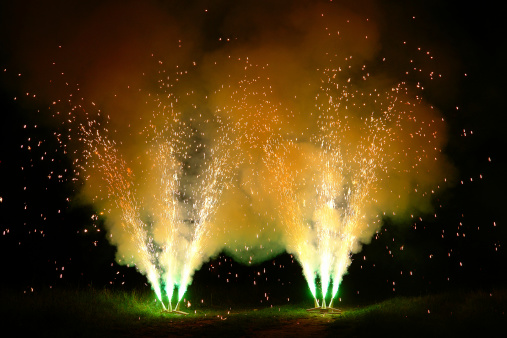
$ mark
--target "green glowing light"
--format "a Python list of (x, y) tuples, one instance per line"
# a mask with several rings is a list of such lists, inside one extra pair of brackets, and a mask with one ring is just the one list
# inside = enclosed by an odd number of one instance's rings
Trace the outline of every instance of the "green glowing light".
[(312, 281), (308, 281), (308, 285), (313, 297), (316, 299), (317, 298), (316, 293), (316, 286), (314, 282)]
[(322, 259), (321, 268), (319, 273), (321, 281), (323, 303), (325, 303), (325, 299), (327, 294), (330, 283), (331, 278), (330, 273), (331, 258), (331, 254), (328, 252), (327, 254), (323, 255)]
[(162, 302), (162, 293), (161, 288), (156, 270), (154, 267), (150, 266), (150, 267), (147, 272), (147, 277), (149, 282), (157, 297), (160, 302)]
[(308, 286), (315, 300), (317, 298), (316, 291), (316, 287), (314, 274), (313, 274), (311, 269), (310, 268), (309, 264), (303, 264), (303, 273), (306, 280), (308, 284)]
[(167, 278), (166, 280), (165, 287), (165, 291), (168, 298), (168, 305), (169, 311), (172, 311), (172, 305), (171, 303), (173, 295), (175, 285), (174, 284), (170, 278)]
[(187, 290), (187, 286), (182, 284), (178, 286), (178, 303), (180, 302)]

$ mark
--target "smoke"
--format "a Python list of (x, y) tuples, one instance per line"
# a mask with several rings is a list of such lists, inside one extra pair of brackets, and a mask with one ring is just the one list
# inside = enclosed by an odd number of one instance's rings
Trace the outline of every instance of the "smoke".
[[(23, 12), (15, 5), (7, 11), (18, 15), (7, 22), (24, 22), (15, 38), (8, 40), (12, 58), (26, 69), (24, 86), (47, 102), (57, 102), (49, 109), (57, 121), (66, 120), (73, 126), (67, 138), (59, 134), (64, 144), (84, 140), (84, 160), (76, 145), (68, 146), (87, 180), (83, 194), (95, 202), (107, 219), (108, 238), (118, 248), (117, 261), (134, 265), (147, 276), (157, 292), (161, 279), (170, 297), (175, 284), (179, 286), (180, 299), (196, 270), (211, 257), (224, 250), (242, 263), (259, 263), (285, 250), (296, 255), (315, 296), (314, 273), (319, 273), (324, 291), (333, 280), (333, 297), (350, 261), (350, 254), (358, 252), (381, 226), (383, 217), (402, 217), (431, 211), (431, 200), (451, 167), (441, 152), (446, 140), (445, 124), (438, 111), (425, 101), (421, 82), (412, 83), (410, 75), (418, 66), (407, 61), (407, 67), (389, 62), (389, 56), (398, 61), (403, 50), (383, 50), (382, 12), (372, 1), (353, 5), (322, 1), (197, 1), (189, 3), (125, 2), (108, 1), (92, 4), (40, 3)], [(429, 79), (437, 76), (425, 68)]]

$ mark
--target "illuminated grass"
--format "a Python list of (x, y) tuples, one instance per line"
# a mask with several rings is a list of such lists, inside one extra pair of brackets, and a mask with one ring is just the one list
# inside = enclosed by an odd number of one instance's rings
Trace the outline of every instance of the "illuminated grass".
[(309, 314), (305, 309), (313, 304), (297, 304), (259, 308), (230, 308), (210, 307), (198, 304), (181, 309), (190, 313), (186, 316), (164, 313), (152, 293), (99, 290), (56, 290), (52, 289), (33, 293), (1, 292), (1, 320), (4, 328), (11, 328), (19, 337), (30, 334), (55, 337), (72, 336), (130, 336), (213, 335), (230, 336), (285, 335), (362, 336), (384, 334), (415, 337), (432, 336), (472, 336), (487, 332), (497, 332), (502, 328), (507, 308), (507, 290), (498, 290), (491, 292), (458, 292), (420, 297), (398, 297), (376, 304), (364, 306), (349, 304), (342, 306), (343, 314), (337, 315)]

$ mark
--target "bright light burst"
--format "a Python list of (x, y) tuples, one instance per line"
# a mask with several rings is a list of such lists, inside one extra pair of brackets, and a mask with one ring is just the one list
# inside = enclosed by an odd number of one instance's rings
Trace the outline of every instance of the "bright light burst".
[[(328, 298), (334, 298), (354, 254), (370, 241), (385, 217), (408, 211), (427, 211), (433, 192), (430, 188), (442, 180), (446, 163), (441, 151), (444, 140), (444, 123), (436, 111), (421, 100), (422, 86), (388, 76), (390, 68), (382, 68), (385, 58), (379, 57), (375, 29), (369, 19), (348, 13), (346, 18), (333, 3), (309, 8), (295, 6), (293, 15), (307, 18), (313, 24), (305, 27), (290, 14), (287, 19), (293, 27), (266, 45), (243, 45), (206, 54), (182, 64), (175, 61), (159, 73), (158, 88), (149, 93), (144, 87), (138, 90), (142, 103), (134, 106), (131, 120), (116, 112), (117, 118), (107, 119), (99, 110), (95, 117), (75, 95), (68, 99), (72, 107), (65, 117), (69, 135), (75, 133), (77, 122), (84, 147), (84, 162), (78, 154), (75, 164), (86, 174), (87, 194), (99, 205), (107, 220), (110, 241), (118, 247), (117, 261), (134, 266), (146, 276), (160, 301), (164, 290), (171, 310), (175, 289), (178, 304), (183, 298), (194, 274), (204, 262), (224, 249), (242, 261), (261, 261), (283, 250), (293, 254), (299, 262), (313, 297), (317, 300), (320, 287), (324, 307)], [(301, 36), (286, 38), (290, 32), (303, 32)], [(325, 9), (335, 15), (324, 15)]]

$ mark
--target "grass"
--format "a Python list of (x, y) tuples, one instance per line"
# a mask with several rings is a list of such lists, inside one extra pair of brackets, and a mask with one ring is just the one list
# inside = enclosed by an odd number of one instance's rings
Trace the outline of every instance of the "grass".
[(457, 336), (470, 337), (507, 331), (503, 325), (507, 308), (507, 290), (496, 290), (490, 293), (465, 291), (418, 297), (396, 297), (379, 303), (363, 306), (351, 304), (342, 306), (343, 313), (339, 315), (310, 314), (304, 310), (313, 303), (277, 306), (256, 309), (248, 308), (212, 307), (194, 303), (190, 308), (181, 309), (189, 312), (188, 317), (163, 312), (160, 304), (152, 293), (89, 289), (77, 290), (50, 289), (26, 293), (2, 290), (0, 294), (0, 314), (1, 327), (8, 332), (15, 332), (14, 336), (62, 337), (161, 336), (270, 336), (332, 336), (353, 337), (387, 335), (391, 337), (442, 337)]
[(507, 309), (507, 290), (497, 290), (491, 293), (479, 292), (470, 292), (458, 291), (449, 293), (419, 297), (398, 297), (376, 304), (345, 312), (338, 322), (336, 321), (329, 327), (330, 331), (335, 331), (344, 326), (353, 328), (355, 334), (361, 336), (373, 335), (382, 332), (387, 333), (392, 337), (476, 337), (494, 333), (506, 332), (504, 325)]

